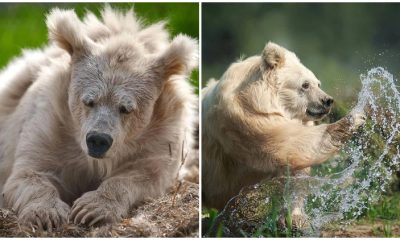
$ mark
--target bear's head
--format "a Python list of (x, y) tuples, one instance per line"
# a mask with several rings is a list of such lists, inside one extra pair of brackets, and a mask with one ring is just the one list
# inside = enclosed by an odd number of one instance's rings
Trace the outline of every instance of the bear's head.
[(320, 120), (330, 112), (333, 102), (333, 98), (320, 89), (321, 83), (312, 72), (303, 65), (294, 53), (274, 43), (268, 42), (261, 55), (261, 71), (263, 76), (263, 80), (267, 82), (268, 86), (273, 89), (279, 102), (279, 104), (282, 108), (283, 114), (292, 119), (299, 119), (305, 122)]
[[(68, 105), (79, 134), (79, 141), (83, 151), (93, 158), (112, 158), (124, 152), (134, 140), (141, 136), (152, 119), (154, 107), (163, 90), (164, 85), (172, 75), (187, 75), (197, 64), (197, 41), (186, 36), (180, 35), (174, 38), (162, 51), (154, 52), (146, 48), (146, 42), (137, 40), (140, 29), (135, 32), (125, 31), (128, 27), (120, 27), (121, 31), (113, 34), (98, 41), (93, 40), (88, 36), (84, 26), (73, 10), (64, 10), (54, 9), (47, 18), (50, 39), (71, 55), (71, 75), (68, 93)], [(138, 24), (134, 22), (125, 21), (133, 18), (125, 17), (119, 13), (115, 13), (113, 25)], [(113, 18), (109, 12), (108, 19)], [(151, 37), (148, 41), (155, 41)]]

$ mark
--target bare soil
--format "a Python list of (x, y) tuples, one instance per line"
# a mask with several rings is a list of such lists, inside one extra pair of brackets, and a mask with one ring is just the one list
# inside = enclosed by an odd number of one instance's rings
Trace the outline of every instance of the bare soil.
[(198, 184), (187, 182), (182, 182), (181, 184), (177, 184), (167, 195), (157, 199), (149, 200), (135, 209), (132, 210), (128, 218), (124, 219), (121, 223), (93, 228), (86, 228), (70, 224), (64, 225), (61, 229), (52, 232), (40, 231), (19, 224), (14, 213), (6, 209), (0, 209), (0, 237), (198, 237), (199, 221), (199, 207)]
[(331, 238), (336, 237), (344, 237), (348, 238), (361, 237), (400, 237), (400, 227), (399, 223), (391, 223), (390, 225), (386, 223), (382, 220), (374, 220), (373, 222), (369, 221), (361, 221), (353, 223), (349, 225), (344, 225), (332, 224), (324, 228), (321, 232), (320, 237), (327, 237)]

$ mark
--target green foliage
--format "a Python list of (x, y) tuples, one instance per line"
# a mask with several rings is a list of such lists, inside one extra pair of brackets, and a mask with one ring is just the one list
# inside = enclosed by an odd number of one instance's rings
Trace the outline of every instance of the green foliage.
[(369, 205), (368, 210), (365, 215), (365, 218), (372, 221), (377, 219), (388, 220), (400, 220), (400, 193), (395, 193), (394, 195), (390, 196), (385, 196), (376, 203), (374, 204)]
[[(371, 223), (381, 222), (383, 224), (373, 229), (373, 231), (375, 236), (394, 237), (399, 237), (399, 231), (394, 232), (394, 226), (399, 226), (400, 222), (400, 193), (397, 192), (391, 195), (385, 195), (377, 202), (368, 206), (368, 210), (364, 216), (358, 220), (362, 222), (366, 220)], [(400, 184), (397, 180), (395, 184)]]
[(279, 220), (281, 216), (282, 212), (280, 211), (283, 207), (281, 202), (278, 201), (278, 197), (273, 196), (270, 198), (272, 202), (272, 211), (266, 216), (263, 224), (250, 236), (247, 236), (244, 232), (242, 237), (253, 237), (251, 238), (258, 237), (256, 238), (263, 237), (301, 237), (301, 232), (300, 232), (293, 228), (292, 219), (292, 214), (290, 206), (290, 203), (288, 203), (288, 207), (285, 209), (284, 220), (286, 227), (280, 226)]
[(202, 232), (203, 236), (212, 237), (223, 237), (223, 226), (224, 225), (220, 224), (218, 226), (214, 226), (217, 224), (216, 222), (218, 215), (218, 210), (213, 208), (203, 208), (202, 213), (203, 211), (203, 228), (204, 230)]
[(190, 81), (192, 85), (193, 86), (195, 87), (195, 91), (198, 96), (199, 94), (199, 72), (198, 70), (194, 70), (191, 75)]
[(271, 196), (272, 207), (272, 211), (270, 213), (265, 219), (264, 224), (260, 226), (260, 228), (250, 237), (282, 237), (282, 235), (286, 235), (287, 232), (279, 230), (278, 222), (280, 215), (280, 210), (282, 207), (282, 203), (280, 203), (277, 196)]
[[(279, 196), (272, 196), (270, 197), (272, 205), (271, 211), (265, 218), (264, 222), (250, 237), (300, 237), (300, 232), (293, 228), (292, 215), (292, 202), (290, 186), (291, 178), (291, 174), (289, 164), (286, 168), (286, 180), (284, 188), (283, 197), (284, 203), (279, 201)], [(284, 221), (285, 226), (281, 226), (279, 222), (282, 213), (282, 209), (284, 209)], [(242, 235), (245, 237), (249, 237), (244, 234)]]
[(360, 87), (359, 74), (378, 65), (387, 68), (391, 73), (398, 75), (400, 68), (400, 63), (397, 58), (400, 50), (400, 26), (397, 22), (400, 9), (400, 4), (392, 3), (252, 3), (204, 3), (202, 8), (203, 76), (202, 84), (205, 85), (210, 78), (219, 78), (230, 64), (243, 55), (247, 57), (260, 54), (266, 42), (273, 41), (286, 47), (295, 52), (304, 64), (315, 73), (322, 83), (322, 88), (335, 98), (335, 102), (344, 106), (348, 109), (352, 104)]
[[(3, 32), (0, 35), (0, 68), (2, 68), (14, 57), (18, 56), (23, 48), (35, 48), (43, 46), (47, 41), (47, 30), (45, 22), (45, 16), (52, 8), (56, 7), (66, 9), (74, 9), (81, 18), (87, 10), (93, 11), (97, 16), (104, 5), (103, 3), (0, 3), (0, 28)], [(168, 22), (167, 26), (170, 32), (174, 36), (179, 33), (183, 33), (196, 38), (199, 37), (199, 12), (198, 3), (113, 3), (110, 6), (120, 9), (129, 9), (134, 7), (136, 15), (147, 25), (163, 20)], [(198, 89), (198, 73), (196, 70), (192, 75), (191, 83)]]
[(392, 231), (392, 225), (390, 223), (386, 223), (383, 228), (384, 236), (387, 237), (391, 237), (393, 236)]
[[(272, 207), (270, 212), (265, 218), (264, 222), (255, 232), (251, 233), (247, 233), (242, 230), (239, 231), (243, 237), (259, 238), (260, 237), (300, 237), (300, 232), (293, 230), (292, 227), (291, 211), (287, 210), (284, 215), (285, 219), (284, 221), (287, 223), (287, 227), (279, 226), (279, 219), (281, 215), (282, 204), (280, 201), (280, 197), (276, 196), (271, 196), (270, 199), (272, 203)], [(224, 228), (223, 224), (217, 222), (218, 210), (211, 208), (203, 208), (202, 212), (203, 220), (203, 228), (202, 235), (208, 237), (223, 237)]]

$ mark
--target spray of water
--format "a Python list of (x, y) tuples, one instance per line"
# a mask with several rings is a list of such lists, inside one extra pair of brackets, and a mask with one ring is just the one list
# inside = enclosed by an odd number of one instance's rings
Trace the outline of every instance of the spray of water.
[[(365, 212), (370, 204), (378, 200), (389, 184), (393, 174), (400, 164), (400, 94), (396, 86), (394, 77), (383, 68), (379, 67), (370, 70), (367, 74), (361, 76), (362, 88), (358, 96), (357, 102), (350, 112), (354, 114), (363, 113), (367, 116), (367, 121), (345, 145), (337, 156), (323, 164), (314, 168), (311, 176), (305, 175), (291, 176), (290, 171), (285, 177), (266, 182), (250, 187), (238, 198), (233, 198), (218, 218), (226, 228), (224, 233), (228, 236), (238, 235), (238, 229), (254, 234), (254, 226), (257, 234), (277, 236), (275, 222), (282, 212), (278, 207), (284, 207), (291, 217), (290, 211), (297, 212), (303, 206), (304, 216), (308, 216), (310, 228), (306, 229), (302, 228), (302, 233), (306, 236), (319, 236), (320, 228), (333, 221), (339, 221), (344, 224), (349, 223)], [(254, 215), (249, 209), (257, 209), (266, 216)], [(283, 200), (279, 194), (284, 182)], [(277, 201), (274, 206), (273, 194), (278, 194)], [(258, 218), (266, 220), (262, 224), (258, 226)], [(288, 237), (292, 234), (289, 226)], [(258, 202), (265, 197), (264, 201)], [(283, 201), (283, 205), (278, 201)]]
[(359, 94), (357, 103), (352, 110), (353, 113), (365, 113), (368, 119), (366, 123), (353, 138), (347, 143), (338, 156), (327, 163), (311, 177), (313, 179), (310, 194), (306, 197), (305, 211), (310, 218), (311, 226), (314, 231), (329, 222), (339, 220), (346, 223), (363, 213), (371, 202), (376, 201), (385, 189), (400, 162), (400, 94), (396, 87), (394, 77), (382, 67), (371, 69), (366, 75), (361, 75), (362, 88)]

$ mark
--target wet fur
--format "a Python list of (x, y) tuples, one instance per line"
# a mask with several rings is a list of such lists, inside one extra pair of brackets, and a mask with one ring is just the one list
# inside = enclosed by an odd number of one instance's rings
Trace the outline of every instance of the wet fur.
[[(202, 92), (202, 179), (203, 205), (220, 209), (224, 207), (227, 201), (238, 193), (242, 187), (254, 184), (263, 179), (285, 174), (287, 164), (295, 172), (305, 170), (311, 166), (324, 162), (338, 150), (342, 144), (363, 121), (361, 116), (355, 115), (350, 115), (332, 124), (323, 124), (314, 126), (313, 121), (317, 120), (307, 114), (307, 109), (316, 110), (320, 109), (321, 99), (328, 97), (319, 87), (320, 82), (313, 73), (302, 65), (295, 54), (273, 43), (268, 43), (260, 56), (255, 56), (232, 64), (223, 75), (219, 81), (211, 80)], [(310, 84), (308, 89), (303, 89), (302, 84), (306, 81)]]

